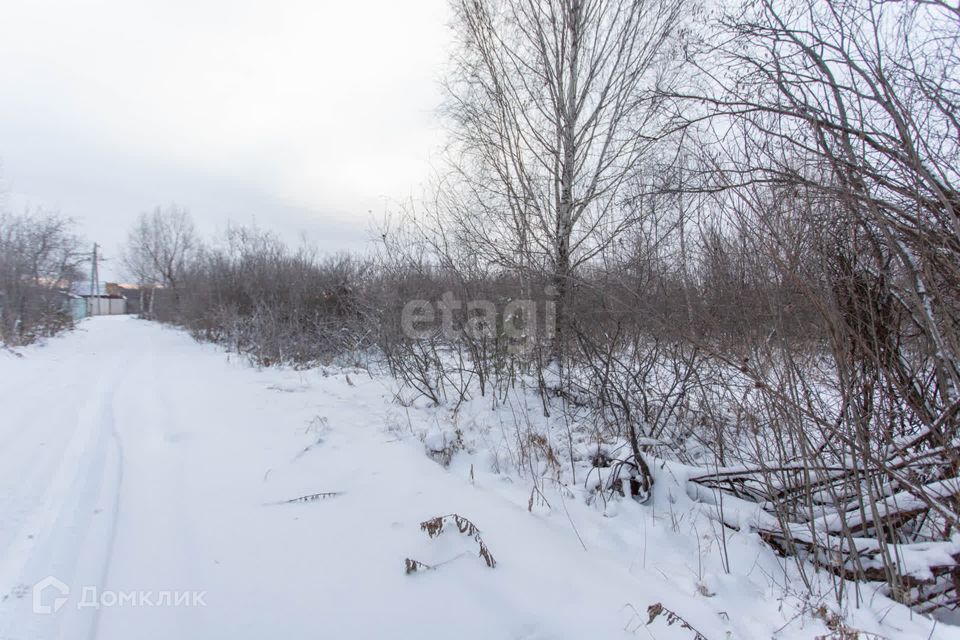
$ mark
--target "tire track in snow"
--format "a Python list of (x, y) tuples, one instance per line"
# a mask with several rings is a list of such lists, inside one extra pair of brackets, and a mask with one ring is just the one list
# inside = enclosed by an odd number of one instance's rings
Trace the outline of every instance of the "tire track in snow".
[[(196, 563), (191, 550), (195, 540), (185, 500), (197, 488), (188, 486), (182, 458), (183, 452), (179, 438), (185, 425), (173, 409), (184, 399), (170, 394), (170, 385), (183, 383), (179, 369), (172, 377), (161, 345), (148, 333), (140, 338), (139, 350), (142, 355), (126, 376), (117, 395), (115, 430), (122, 449), (124, 471), (116, 500), (116, 523), (111, 533), (110, 556), (105, 564), (102, 584), (104, 589), (116, 592), (153, 592), (185, 590), (183, 577)], [(152, 637), (180, 637), (191, 630), (181, 625), (180, 613), (158, 605), (154, 607), (111, 607), (100, 611), (90, 638), (126, 637), (130, 628), (144, 629), (143, 633)], [(149, 546), (149, 553), (142, 553), (145, 545)], [(198, 608), (192, 614), (203, 614)], [(188, 393), (197, 393), (192, 386)]]
[[(121, 503), (123, 484), (124, 456), (122, 439), (117, 429), (113, 404), (114, 396), (110, 397), (110, 438), (113, 444), (116, 455), (116, 478), (112, 486), (112, 508), (110, 516), (110, 523), (105, 545), (106, 549), (104, 559), (99, 576), (98, 584), (103, 587), (107, 584), (113, 557), (114, 544), (116, 540)], [(95, 640), (98, 634), (101, 618), (101, 611), (98, 607), (95, 611), (88, 635), (89, 640)]]
[[(80, 585), (93, 584), (102, 572), (101, 559), (104, 555), (103, 536), (96, 533), (108, 517), (113, 522), (115, 513), (102, 513), (98, 506), (111, 491), (117, 495), (111, 476), (119, 472), (111, 440), (114, 432), (112, 402), (124, 359), (118, 358), (97, 367), (103, 373), (95, 379), (92, 391), (70, 421), (50, 420), (50, 414), (41, 412), (33, 422), (48, 427), (48, 436), (70, 423), (73, 427), (61, 449), (41, 446), (22, 452), (23, 462), (30, 471), (28, 476), (38, 491), (22, 493), (33, 505), (19, 523), (0, 557), (0, 589), (8, 593), (10, 585), (16, 589), (19, 597), (0, 603), (0, 638), (5, 638), (10, 631), (29, 632), (28, 637), (83, 637), (82, 629), (89, 624), (91, 613), (78, 611), (76, 604)], [(22, 591), (48, 576), (53, 576), (71, 587), (70, 605), (51, 616), (34, 613), (31, 594)], [(90, 363), (86, 358), (79, 358), (76, 366), (68, 368), (67, 376), (87, 371)], [(72, 413), (69, 402), (61, 402), (54, 406), (67, 408), (66, 415)], [(21, 431), (36, 433), (33, 429), (21, 426)], [(50, 380), (42, 380), (41, 387), (46, 387)]]

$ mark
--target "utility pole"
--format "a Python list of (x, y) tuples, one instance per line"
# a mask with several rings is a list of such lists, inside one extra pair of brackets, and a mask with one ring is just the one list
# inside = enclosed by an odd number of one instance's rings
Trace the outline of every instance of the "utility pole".
[(90, 280), (90, 296), (87, 307), (87, 316), (94, 316), (92, 304), (99, 304), (99, 282), (98, 259), (98, 243), (93, 244), (91, 273)]

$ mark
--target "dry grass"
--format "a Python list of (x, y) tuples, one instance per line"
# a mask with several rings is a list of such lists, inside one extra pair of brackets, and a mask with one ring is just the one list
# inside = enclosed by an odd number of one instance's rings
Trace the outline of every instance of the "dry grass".
[[(437, 537), (450, 527), (451, 522), (460, 533), (473, 538), (478, 545), (479, 549), (478, 555), (489, 568), (495, 568), (497, 563), (492, 554), (480, 535), (480, 531), (469, 519), (454, 513), (435, 517), (420, 523), (420, 527), (432, 539)], [(404, 563), (407, 575), (425, 569), (434, 569), (440, 565), (432, 566), (413, 559), (407, 558)]]

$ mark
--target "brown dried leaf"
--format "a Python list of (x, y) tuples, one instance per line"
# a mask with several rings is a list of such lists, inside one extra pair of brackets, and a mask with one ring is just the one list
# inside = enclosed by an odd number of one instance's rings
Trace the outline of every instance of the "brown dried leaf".
[(655, 619), (661, 615), (665, 616), (668, 627), (678, 623), (681, 628), (689, 630), (693, 633), (693, 640), (707, 640), (707, 638), (688, 623), (680, 616), (671, 610), (666, 608), (660, 602), (652, 604), (647, 609), (649, 617), (647, 625), (653, 623)]
[(479, 555), (484, 561), (488, 567), (493, 568), (496, 566), (496, 562), (492, 554), (481, 538), (480, 531), (470, 520), (455, 513), (433, 518), (420, 523), (421, 529), (427, 533), (428, 537), (433, 538), (438, 536), (443, 532), (445, 524), (451, 518), (460, 533), (473, 537), (479, 547)]

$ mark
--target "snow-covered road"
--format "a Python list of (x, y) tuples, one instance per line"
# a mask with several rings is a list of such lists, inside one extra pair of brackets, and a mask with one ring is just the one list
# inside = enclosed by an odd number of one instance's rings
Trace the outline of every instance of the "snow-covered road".
[[(598, 610), (581, 599), (603, 600), (617, 594), (617, 585), (584, 584), (575, 566), (586, 562), (575, 538), (537, 530), (527, 513), (456, 480), (420, 452), (399, 443), (384, 430), (384, 388), (370, 381), (271, 371), (259, 371), (232, 363), (217, 349), (198, 345), (184, 334), (128, 317), (89, 320), (76, 332), (16, 359), (4, 355), (0, 404), (0, 592), (9, 594), (0, 606), (0, 638), (242, 638), (287, 637), (372, 638), (438, 634), (460, 637), (581, 637), (596, 626)], [(432, 575), (405, 576), (405, 557), (431, 558), (447, 540), (429, 541), (417, 526), (421, 520), (460, 509), (479, 523), (515, 518), (510, 546), (488, 540), (501, 565), (495, 572), (467, 557)], [(51, 575), (70, 589), (56, 614), (35, 613), (32, 586)], [(326, 500), (278, 505), (269, 503), (327, 491), (343, 492)], [(54, 584), (39, 595), (39, 605), (53, 606), (64, 587)], [(557, 564), (570, 563), (567, 583), (558, 582)], [(617, 613), (621, 596), (602, 608)], [(452, 557), (465, 549), (450, 540)], [(511, 546), (524, 554), (513, 558)]]
[[(508, 476), (457, 474), (428, 459), (419, 443), (387, 428), (406, 419), (384, 382), (358, 373), (254, 369), (175, 330), (127, 317), (86, 320), (77, 331), (28, 350), (22, 359), (0, 351), (0, 640), (75, 638), (129, 639), (218, 638), (568, 638), (647, 637), (646, 606), (658, 600), (681, 610), (709, 639), (767, 637), (786, 620), (775, 597), (742, 576), (712, 576), (699, 559), (686, 557), (678, 537), (654, 515), (649, 533), (644, 519), (618, 521), (631, 537), (593, 544), (606, 519), (581, 504), (547, 514), (529, 513), (522, 501), (530, 486), (511, 488)], [(457, 511), (477, 524), (499, 566), (491, 570), (477, 557), (475, 543), (458, 533), (431, 540), (418, 528), (421, 520)], [(453, 559), (436, 571), (404, 575), (407, 556), (432, 564)], [(662, 626), (653, 638), (692, 638), (688, 629)], [(711, 580), (710, 589), (726, 588), (728, 596), (698, 595), (698, 584)], [(283, 501), (324, 492), (338, 495), (293, 503)], [(591, 550), (586, 553), (577, 533), (586, 536)]]

